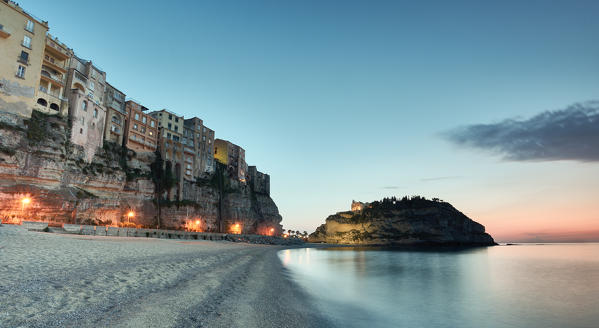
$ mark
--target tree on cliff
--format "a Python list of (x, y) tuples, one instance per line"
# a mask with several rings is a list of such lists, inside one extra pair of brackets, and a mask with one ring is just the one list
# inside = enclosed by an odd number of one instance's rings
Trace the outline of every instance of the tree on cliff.
[(165, 162), (162, 158), (159, 150), (156, 150), (155, 155), (155, 159), (151, 166), (152, 180), (154, 184), (155, 194), (155, 200), (158, 210), (157, 221), (157, 225), (159, 229), (161, 226), (161, 208), (162, 196), (165, 192), (169, 190), (176, 184), (176, 180), (172, 171), (172, 165), (170, 161)]

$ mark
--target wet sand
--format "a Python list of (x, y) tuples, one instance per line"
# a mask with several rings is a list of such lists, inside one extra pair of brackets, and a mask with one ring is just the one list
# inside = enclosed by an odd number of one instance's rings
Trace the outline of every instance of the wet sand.
[(332, 322), (327, 322), (311, 304), (309, 299), (289, 278), (276, 255), (283, 247), (224, 242), (188, 241), (136, 238), (84, 236), (29, 232), (17, 226), (0, 225), (0, 327), (285, 327), (330, 327)]

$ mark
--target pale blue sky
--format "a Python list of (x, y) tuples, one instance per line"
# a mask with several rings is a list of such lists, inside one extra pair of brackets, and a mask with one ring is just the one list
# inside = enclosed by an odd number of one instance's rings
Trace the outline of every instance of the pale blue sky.
[[(71, 46), (79, 56), (90, 59), (107, 72), (107, 81), (152, 109), (166, 108), (186, 116), (198, 116), (221, 137), (245, 147), (247, 162), (270, 174), (272, 195), (279, 207), (286, 228), (312, 231), (328, 215), (348, 208), (352, 199), (369, 201), (392, 195), (417, 194), (445, 199), (498, 234), (509, 230), (501, 220), (509, 218), (539, 216), (546, 199), (559, 199), (559, 191), (580, 183), (591, 183), (574, 202), (591, 200), (599, 179), (587, 177), (597, 174), (597, 164), (569, 162), (517, 163), (502, 161), (496, 156), (456, 147), (439, 136), (442, 132), (467, 124), (496, 122), (511, 117), (529, 117), (545, 110), (563, 108), (573, 103), (596, 99), (599, 85), (599, 1), (168, 1), (22, 1), (21, 6), (50, 23), (50, 32)], [(525, 197), (540, 210), (526, 215), (505, 211)]]

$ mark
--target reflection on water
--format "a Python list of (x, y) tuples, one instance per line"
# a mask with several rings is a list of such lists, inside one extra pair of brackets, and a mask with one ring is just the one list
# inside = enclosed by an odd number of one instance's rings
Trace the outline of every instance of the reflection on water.
[(341, 326), (358, 327), (599, 327), (599, 244), (548, 244), (503, 246), (446, 251), (434, 250), (423, 251), (378, 249), (298, 249), (281, 251), (279, 255), (285, 267), (289, 269), (292, 277), (313, 296), (318, 307)]

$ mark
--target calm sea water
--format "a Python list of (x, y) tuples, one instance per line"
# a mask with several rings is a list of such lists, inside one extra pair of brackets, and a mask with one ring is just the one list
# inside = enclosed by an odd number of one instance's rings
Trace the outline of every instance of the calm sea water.
[(571, 327), (599, 327), (599, 243), (584, 244), (551, 244), (539, 245), (529, 244), (448, 251), (420, 251), (345, 249), (320, 249), (310, 248), (280, 251), (279, 256), (290, 275), (313, 298), (317, 307), (340, 326), (351, 327)]

